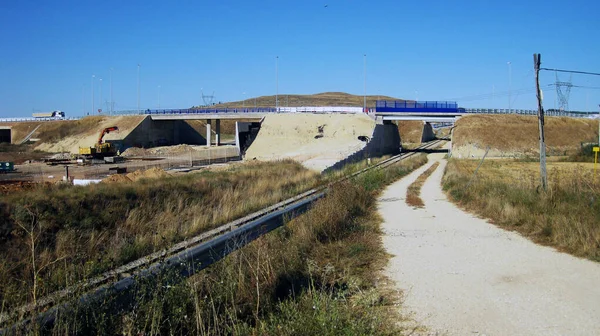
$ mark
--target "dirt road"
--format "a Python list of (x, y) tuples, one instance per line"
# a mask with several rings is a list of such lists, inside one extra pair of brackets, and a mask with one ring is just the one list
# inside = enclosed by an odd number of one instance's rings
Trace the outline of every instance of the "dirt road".
[[(405, 294), (405, 308), (412, 312), (414, 320), (430, 329), (420, 335), (600, 335), (600, 264), (568, 255), (533, 243), (516, 233), (506, 231), (462, 211), (447, 200), (440, 185), (446, 162), (441, 154), (432, 154), (428, 164), (388, 188), (380, 198), (380, 213), (384, 219), (384, 246), (394, 256), (388, 265), (387, 274)], [(425, 205), (425, 209), (413, 209), (405, 204), (406, 188), (436, 160), (441, 161), (440, 166), (424, 184), (421, 195)]]

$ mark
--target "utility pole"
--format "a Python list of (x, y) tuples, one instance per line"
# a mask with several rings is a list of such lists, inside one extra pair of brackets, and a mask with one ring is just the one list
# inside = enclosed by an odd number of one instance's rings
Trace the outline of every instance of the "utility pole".
[(363, 108), (363, 112), (366, 113), (367, 113), (366, 93), (366, 64), (367, 60), (366, 59), (367, 55), (365, 54), (363, 55), (364, 61), (364, 95)]
[(544, 111), (542, 103), (542, 94), (540, 88), (539, 78), (539, 74), (541, 62), (541, 54), (534, 54), (534, 65), (536, 85), (536, 93), (538, 104), (539, 135), (540, 145), (540, 166), (541, 180), (542, 186), (544, 191), (547, 191), (547, 181), (546, 158), (546, 152), (544, 132)]
[(138, 115), (140, 112), (140, 65), (138, 62), (137, 69), (137, 107)]

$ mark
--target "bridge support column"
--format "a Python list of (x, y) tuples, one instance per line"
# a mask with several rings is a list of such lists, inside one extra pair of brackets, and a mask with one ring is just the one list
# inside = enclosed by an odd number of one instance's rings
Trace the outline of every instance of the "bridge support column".
[(211, 124), (212, 120), (211, 119), (207, 119), (206, 124), (206, 146), (209, 147), (211, 146)]
[(216, 130), (215, 128), (216, 134), (215, 136), (216, 146), (220, 146), (220, 132), (221, 134), (220, 127), (220, 119), (217, 119), (215, 120), (216, 124)]

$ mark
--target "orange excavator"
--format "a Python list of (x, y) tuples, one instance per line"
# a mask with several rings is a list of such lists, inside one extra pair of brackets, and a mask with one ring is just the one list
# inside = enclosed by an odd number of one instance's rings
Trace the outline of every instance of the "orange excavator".
[(116, 155), (116, 148), (110, 143), (103, 142), (104, 136), (109, 133), (118, 130), (118, 126), (111, 126), (113, 127), (104, 128), (100, 134), (98, 138), (97, 143), (92, 147), (79, 147), (79, 155), (86, 158), (90, 158), (101, 159), (108, 156), (112, 156)]

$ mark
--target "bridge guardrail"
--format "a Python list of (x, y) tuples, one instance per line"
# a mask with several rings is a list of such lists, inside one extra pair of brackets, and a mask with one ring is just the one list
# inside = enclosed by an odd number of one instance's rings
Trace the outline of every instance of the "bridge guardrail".
[(29, 122), (52, 121), (73, 120), (78, 120), (82, 118), (78, 117), (57, 118), (55, 118), (47, 117), (49, 118), (22, 117), (24, 118), (0, 118), (0, 122)]
[(396, 101), (376, 100), (376, 108), (378, 112), (430, 112), (453, 113), (459, 113), (459, 108), (457, 102), (443, 101)]

